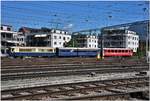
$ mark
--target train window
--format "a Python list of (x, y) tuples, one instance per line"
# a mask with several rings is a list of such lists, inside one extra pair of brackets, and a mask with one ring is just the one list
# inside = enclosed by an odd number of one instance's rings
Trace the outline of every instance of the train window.
[(121, 52), (121, 50), (118, 51)]
[(110, 52), (110, 50), (107, 51)]
[(111, 50), (111, 52), (114, 52), (114, 50)]
[(119, 50), (115, 50), (116, 54), (118, 51)]
[(19, 49), (20, 52), (31, 52), (35, 51), (35, 49)]
[(128, 50), (125, 50), (125, 52), (128, 52)]
[(48, 52), (52, 52), (54, 50), (52, 49), (47, 49)]
[(124, 52), (124, 50), (121, 51)]
[(38, 49), (38, 52), (52, 52), (54, 50), (50, 49)]
[(38, 49), (39, 52), (45, 52), (47, 50), (43, 49)]

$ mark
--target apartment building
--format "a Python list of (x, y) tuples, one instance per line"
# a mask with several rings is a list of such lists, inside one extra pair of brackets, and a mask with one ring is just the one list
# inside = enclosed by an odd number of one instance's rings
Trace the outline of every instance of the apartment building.
[[(25, 44), (24, 39), (23, 41), (24, 37), (22, 34), (23, 33), (20, 33), (13, 31), (12, 26), (8, 25), (1, 25), (1, 31), (0, 29), (1, 37), (1, 55), (7, 55), (9, 51), (9, 48), (12, 46), (16, 46)], [(18, 39), (21, 39), (19, 42)]]
[(20, 28), (19, 31), (24, 33), (26, 37), (26, 45), (29, 46), (41, 46), (52, 47), (56, 48), (54, 47), (64, 47), (64, 44), (70, 41), (71, 40), (71, 36), (70, 33), (64, 30), (58, 29), (53, 29), (45, 28), (37, 29), (33, 28), (23, 27), (24, 28)]
[(77, 42), (77, 46), (79, 47), (86, 48), (98, 48), (98, 39), (96, 35), (90, 35), (82, 34), (75, 32), (77, 33), (74, 33), (73, 37), (76, 42)]
[[(104, 29), (102, 32), (103, 35), (104, 45), (105, 48), (129, 48), (133, 50), (133, 52), (137, 52), (137, 48), (139, 47), (139, 37), (136, 33), (136, 32), (124, 29)], [(101, 37), (100, 35), (99, 40), (99, 48), (101, 44), (100, 42), (101, 38)]]

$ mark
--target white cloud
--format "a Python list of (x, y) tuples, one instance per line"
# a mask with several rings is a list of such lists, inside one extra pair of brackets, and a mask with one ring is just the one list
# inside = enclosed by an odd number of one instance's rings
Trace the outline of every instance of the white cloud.
[(73, 24), (69, 23), (71, 24), (69, 24), (65, 26), (64, 25), (64, 29), (69, 29), (73, 27)]

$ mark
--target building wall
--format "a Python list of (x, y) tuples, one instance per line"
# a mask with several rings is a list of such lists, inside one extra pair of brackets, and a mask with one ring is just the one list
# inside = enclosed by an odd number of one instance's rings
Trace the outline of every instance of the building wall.
[(98, 48), (98, 40), (96, 36), (88, 36), (87, 39), (87, 48)]
[(130, 34), (125, 35), (127, 36), (126, 39), (126, 47), (134, 50), (133, 51), (133, 52), (137, 52), (137, 48), (139, 47), (139, 36), (138, 35)]
[(73, 36), (74, 40), (77, 42), (77, 46), (83, 48), (98, 48), (98, 38), (94, 35), (89, 35), (81, 34), (77, 34)]
[(25, 36), (26, 35), (22, 35), (24, 34), (19, 32), (14, 34), (13, 33), (13, 38), (16, 43), (16, 46), (25, 46), (26, 45)]
[(64, 47), (65, 42), (69, 42), (71, 39), (71, 35), (67, 35), (58, 33), (52, 33), (51, 36), (51, 46), (54, 47)]

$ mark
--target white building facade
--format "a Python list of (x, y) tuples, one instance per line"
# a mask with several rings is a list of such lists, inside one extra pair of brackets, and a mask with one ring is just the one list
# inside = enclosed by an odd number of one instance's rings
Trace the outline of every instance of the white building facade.
[(87, 35), (87, 46), (85, 47), (90, 48), (98, 48), (98, 38), (95, 36), (91, 35)]
[(68, 35), (70, 34), (66, 31), (59, 30), (55, 30), (53, 29), (51, 33), (51, 47), (63, 47), (65, 46), (63, 45), (71, 40), (71, 35)]
[(75, 32), (73, 36), (74, 40), (77, 42), (77, 47), (86, 48), (98, 48), (98, 39), (96, 35), (90, 35), (82, 34), (76, 32), (76, 34)]
[(136, 34), (137, 33), (132, 31), (126, 30), (126, 46), (124, 46), (133, 50), (133, 52), (137, 52), (137, 48), (139, 47), (139, 36)]

